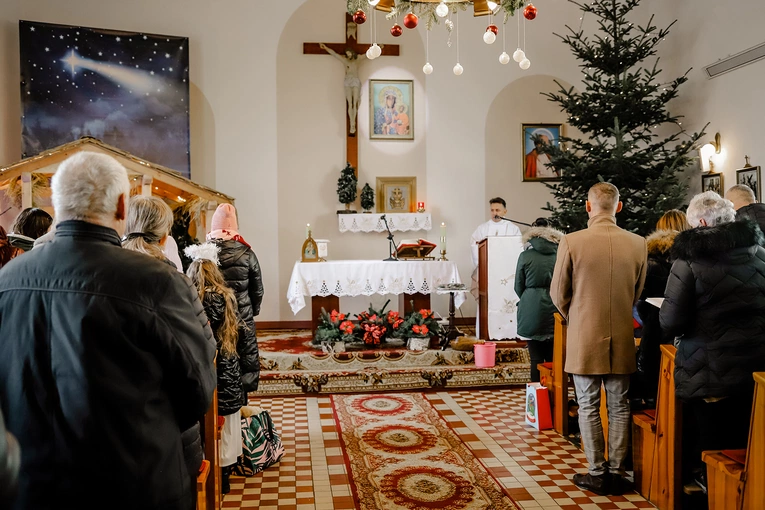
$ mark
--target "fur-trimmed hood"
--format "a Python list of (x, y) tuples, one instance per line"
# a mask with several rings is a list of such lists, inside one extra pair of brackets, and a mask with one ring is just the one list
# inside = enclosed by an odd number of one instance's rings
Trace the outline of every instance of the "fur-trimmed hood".
[(757, 224), (749, 219), (741, 220), (712, 227), (700, 227), (685, 231), (677, 235), (671, 251), (673, 258), (679, 258), (685, 260), (693, 260), (725, 257), (733, 251), (749, 248), (747, 258), (756, 251), (757, 247), (765, 244), (765, 237)]
[(522, 241), (524, 244), (524, 249), (532, 248), (540, 253), (549, 254), (553, 254), (557, 252), (557, 247), (564, 235), (562, 232), (550, 227), (532, 227), (522, 235)]
[(657, 230), (649, 235), (646, 239), (647, 250), (648, 256), (659, 256), (664, 257), (668, 256), (676, 238), (679, 232), (674, 230)]

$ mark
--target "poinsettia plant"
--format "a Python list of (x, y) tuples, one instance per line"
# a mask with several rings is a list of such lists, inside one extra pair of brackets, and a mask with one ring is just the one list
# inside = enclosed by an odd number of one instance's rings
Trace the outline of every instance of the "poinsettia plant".
[(338, 341), (353, 342), (356, 338), (357, 327), (352, 321), (348, 319), (348, 315), (333, 310), (329, 313), (322, 307), (320, 317), (320, 321), (315, 334), (314, 339), (314, 344), (322, 344), (324, 343), (333, 344)]
[(385, 309), (391, 300), (387, 300), (381, 309), (377, 310), (373, 308), (371, 304), (368, 310), (355, 315), (359, 322), (359, 331), (365, 344), (370, 345), (379, 345), (385, 341), (390, 331), (394, 329), (392, 325), (388, 320), (388, 313), (386, 316)]
[(436, 336), (442, 334), (442, 328), (433, 311), (429, 309), (414, 310), (414, 302), (410, 301), (413, 311), (407, 315), (394, 334), (400, 338), (422, 338)]

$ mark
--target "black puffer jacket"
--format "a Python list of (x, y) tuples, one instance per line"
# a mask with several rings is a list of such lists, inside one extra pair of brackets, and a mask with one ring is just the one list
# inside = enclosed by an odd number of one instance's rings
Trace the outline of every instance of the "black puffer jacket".
[(673, 264), (660, 314), (661, 326), (669, 333), (678, 336), (675, 374), (677, 397), (684, 399), (709, 398), (730, 396), (738, 392), (751, 392), (753, 388), (752, 372), (765, 370), (765, 249), (761, 246), (765, 240), (758, 226), (749, 219), (712, 227), (701, 227), (678, 234), (672, 247)]
[(736, 218), (738, 219), (749, 218), (757, 223), (762, 231), (765, 232), (765, 204), (759, 203), (754, 203), (749, 205), (742, 207), (736, 211)]
[(214, 239), (219, 248), (220, 269), (228, 286), (234, 291), (237, 300), (240, 316), (247, 329), (238, 346), (242, 376), (243, 390), (247, 392), (257, 390), (260, 370), (255, 324), (254, 319), (259, 313), (264, 291), (261, 272), (258, 260), (252, 249), (247, 245), (235, 240), (226, 240)]
[[(242, 389), (241, 371), (238, 356), (225, 356), (220, 350), (220, 343), (217, 332), (219, 327), (223, 324), (225, 315), (225, 296), (210, 289), (206, 289), (203, 301), (203, 305), (216, 339), (218, 348), (218, 355), (216, 359), (217, 366), (218, 410), (220, 415), (228, 415), (237, 411), (247, 402)], [(240, 339), (245, 331), (240, 328)]]

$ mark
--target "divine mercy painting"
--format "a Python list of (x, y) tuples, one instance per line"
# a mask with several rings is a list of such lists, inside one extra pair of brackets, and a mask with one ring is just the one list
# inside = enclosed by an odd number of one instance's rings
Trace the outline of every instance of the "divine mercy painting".
[(370, 139), (409, 140), (414, 139), (413, 87), (413, 80), (390, 81), (386, 80), (370, 80)]
[(177, 171), (190, 178), (189, 95), (189, 61), (188, 38), (44, 23), (23, 20), (19, 22), (20, 42), (22, 123), (22, 157), (30, 157), (48, 149), (88, 135), (131, 154)]

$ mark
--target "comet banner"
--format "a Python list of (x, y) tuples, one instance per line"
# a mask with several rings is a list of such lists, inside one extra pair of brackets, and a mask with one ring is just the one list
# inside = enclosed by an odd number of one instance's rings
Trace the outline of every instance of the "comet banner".
[(188, 38), (24, 21), (19, 21), (20, 43), (22, 126), (22, 158), (33, 156), (45, 150), (86, 136), (90, 136), (147, 160), (173, 169), (190, 178), (189, 93), (189, 61)]

